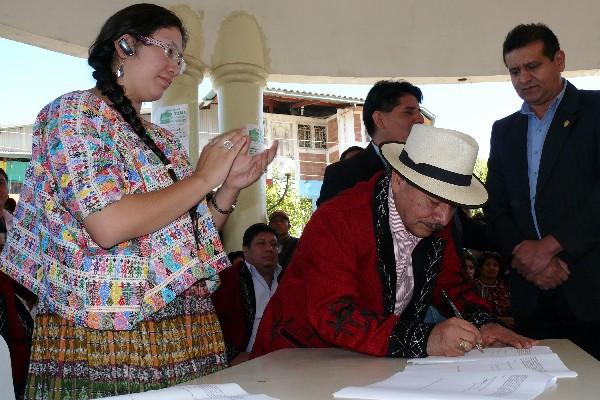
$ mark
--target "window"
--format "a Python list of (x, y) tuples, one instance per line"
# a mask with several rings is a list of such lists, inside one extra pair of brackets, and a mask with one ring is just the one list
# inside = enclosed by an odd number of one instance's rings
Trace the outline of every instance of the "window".
[(327, 128), (323, 126), (316, 125), (314, 126), (302, 124), (298, 124), (298, 144), (300, 148), (315, 149), (327, 149)]
[(322, 126), (314, 126), (314, 148), (321, 149), (326, 149), (327, 147), (327, 140), (326, 127)]
[(272, 121), (271, 124), (271, 134), (273, 140), (277, 140), (279, 144), (278, 146), (277, 155), (280, 156), (284, 156), (294, 158), (295, 150), (295, 145), (293, 133), (293, 124), (288, 122)]
[(19, 194), (21, 191), (22, 186), (22, 182), (10, 181), (8, 183), (8, 193), (11, 194)]
[(308, 125), (303, 125), (299, 124), (298, 127), (298, 139), (299, 147), (304, 148), (312, 148), (311, 144), (312, 140), (311, 139), (311, 127)]

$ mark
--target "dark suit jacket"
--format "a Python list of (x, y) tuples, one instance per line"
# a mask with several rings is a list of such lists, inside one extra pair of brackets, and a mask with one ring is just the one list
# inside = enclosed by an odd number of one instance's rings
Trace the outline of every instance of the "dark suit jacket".
[(349, 159), (331, 164), (326, 167), (323, 182), (320, 193), (320, 196), (316, 203), (318, 207), (325, 201), (333, 197), (344, 190), (354, 187), (358, 182), (367, 181), (378, 172), (385, 169), (383, 162), (376, 152), (373, 143), (369, 143), (365, 151)]
[(235, 264), (219, 273), (221, 283), (217, 291), (214, 292), (211, 297), (218, 317), (220, 322), (226, 346), (227, 354), (229, 361), (230, 361), (241, 352), (245, 352), (251, 335), (256, 313), (256, 305), (254, 287), (251, 274), (244, 261)]
[[(562, 286), (570, 308), (580, 320), (600, 320), (600, 92), (579, 90), (568, 82), (565, 94), (555, 114), (544, 144), (538, 178), (535, 208), (541, 237), (551, 234), (559, 241), (565, 250), (559, 256), (569, 264), (571, 275)], [(493, 124), (487, 183), (489, 201), (485, 211), (490, 225), (492, 238), (500, 251), (509, 259), (514, 246), (526, 239), (537, 239), (530, 208), (527, 166), (527, 116), (517, 112)], [(534, 311), (539, 291), (536, 286), (527, 282), (518, 274), (512, 274), (511, 285), (513, 310), (517, 316), (526, 317)]]
[(278, 263), (285, 269), (290, 262), (293, 256), (299, 239), (288, 234), (288, 236), (280, 241), (281, 250), (278, 256)]

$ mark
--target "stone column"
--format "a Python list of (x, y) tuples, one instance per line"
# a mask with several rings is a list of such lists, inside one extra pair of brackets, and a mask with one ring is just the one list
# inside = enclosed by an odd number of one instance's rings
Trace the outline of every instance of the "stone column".
[[(220, 28), (212, 59), (213, 68), (211, 72), (213, 87), (217, 94), (218, 101), (219, 129), (224, 132), (249, 124), (256, 125), (262, 134), (257, 140), (264, 140), (263, 117), (263, 90), (266, 85), (268, 62), (265, 50), (263, 35), (254, 17), (244, 12), (234, 12), (225, 19)], [(266, 175), (262, 175), (258, 181), (241, 192), (235, 212), (230, 216), (223, 232), (224, 244), (227, 251), (241, 250), (243, 233), (250, 224), (266, 221), (265, 191)]]
[[(184, 58), (186, 62), (186, 69), (183, 75), (177, 77), (163, 95), (161, 99), (152, 103), (152, 122), (162, 124), (168, 128), (177, 127), (173, 133), (187, 133), (190, 137), (182, 145), (188, 149), (191, 165), (195, 167), (199, 154), (199, 114), (198, 87), (204, 77), (205, 66), (201, 59), (203, 48), (203, 33), (200, 15), (188, 6), (184, 5), (178, 5), (170, 8), (183, 22), (188, 34), (188, 41), (184, 53)], [(187, 109), (187, 115), (173, 115), (173, 110)]]

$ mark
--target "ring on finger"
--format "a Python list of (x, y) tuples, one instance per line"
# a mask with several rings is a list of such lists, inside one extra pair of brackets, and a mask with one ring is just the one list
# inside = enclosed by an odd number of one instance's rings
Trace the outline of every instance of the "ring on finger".
[(234, 146), (233, 142), (230, 140), (225, 140), (223, 143), (223, 147), (227, 150), (231, 150)]
[(467, 352), (468, 350), (468, 344), (465, 340), (461, 340), (459, 343), (459, 349), (463, 352)]

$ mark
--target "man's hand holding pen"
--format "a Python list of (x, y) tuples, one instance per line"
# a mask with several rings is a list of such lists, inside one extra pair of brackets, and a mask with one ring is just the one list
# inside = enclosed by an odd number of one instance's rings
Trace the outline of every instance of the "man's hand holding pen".
[[(442, 290), (441, 294), (443, 299), (447, 302), (449, 306), (452, 310), (456, 318), (463, 320), (464, 319), (460, 311), (451, 299), (447, 294), (445, 290)], [(459, 348), (464, 352), (469, 352), (472, 347), (476, 347), (480, 352), (483, 352), (483, 349), (481, 345), (481, 340), (477, 341), (474, 345), (469, 345), (468, 341), (462, 339), (459, 343)]]
[(449, 305), (456, 317), (448, 319), (436, 325), (432, 331), (428, 340), (427, 347), (427, 351), (428, 355), (443, 356), (458, 356), (462, 355), (481, 343), (483, 339), (477, 327), (462, 318), (461, 313), (449, 297), (446, 292), (442, 290), (442, 297)]
[(456, 317), (448, 319), (436, 325), (430, 335), (427, 345), (427, 352), (429, 355), (448, 356), (458, 356), (470, 351), (475, 347), (482, 351), (482, 346), (488, 346), (497, 344), (502, 345), (508, 345), (517, 348), (529, 348), (538, 344), (538, 341), (522, 336), (507, 328), (497, 323), (489, 323), (484, 325), (479, 329), (469, 322), (463, 319), (460, 311), (444, 290), (441, 295), (453, 311)]
[(483, 338), (479, 330), (472, 324), (465, 320), (457, 318), (449, 318), (434, 327), (429, 337), (427, 345), (427, 351), (428, 355), (441, 356), (459, 356), (469, 351), (479, 343), (482, 343)]

